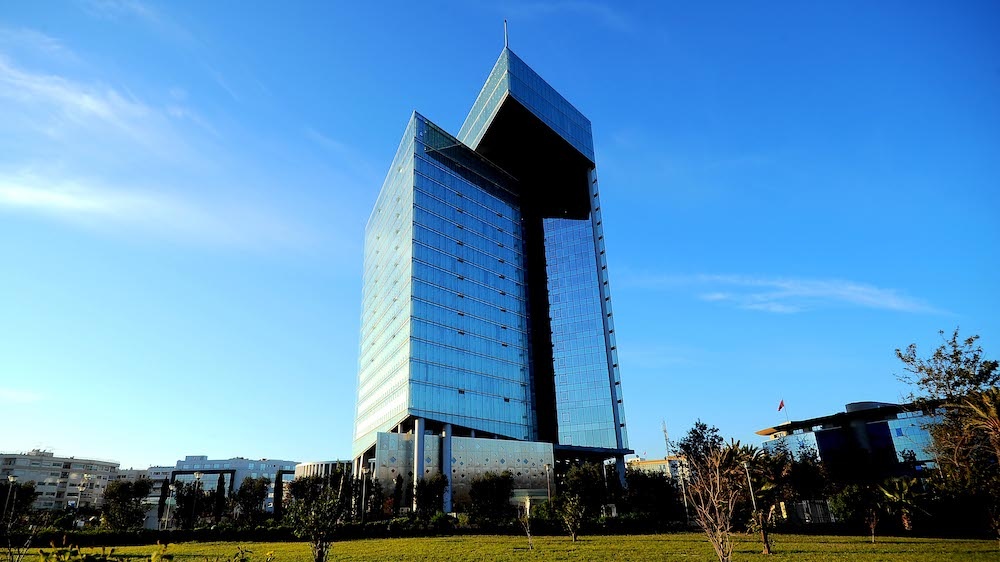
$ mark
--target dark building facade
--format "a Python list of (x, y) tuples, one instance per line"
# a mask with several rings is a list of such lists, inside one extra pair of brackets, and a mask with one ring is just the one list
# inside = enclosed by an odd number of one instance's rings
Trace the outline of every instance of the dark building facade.
[(934, 467), (930, 434), (925, 428), (937, 420), (933, 411), (924, 411), (912, 404), (897, 404), (874, 402), (857, 402), (846, 405), (845, 412), (804, 420), (788, 422), (755, 432), (770, 439), (763, 446), (770, 450), (782, 444), (793, 452), (803, 445), (814, 449), (833, 478), (844, 480), (876, 480), (888, 477), (917, 475), (924, 467)]
[(374, 470), (383, 483), (401, 475), (408, 482), (440, 470), (458, 493), (478, 473), (517, 467), (516, 476), (522, 489), (544, 489), (556, 461), (622, 459), (629, 453), (609, 287), (603, 225), (590, 121), (505, 47), (456, 138), (414, 112), (366, 227), (361, 342), (353, 452), (356, 470)]

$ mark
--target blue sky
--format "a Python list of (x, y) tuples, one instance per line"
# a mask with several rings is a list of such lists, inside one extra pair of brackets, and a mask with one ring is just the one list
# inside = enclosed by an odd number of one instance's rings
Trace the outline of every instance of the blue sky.
[(605, 3), (585, 1), (273, 4), (94, 1), (6, 4), (0, 11), (0, 394), (1, 450), (48, 448), (60, 454), (116, 459), (126, 466), (172, 463), (185, 454), (315, 460), (349, 457), (356, 373), (363, 227), (408, 118), (414, 108), (455, 134), (502, 47), (502, 20), (509, 19), (511, 48), (593, 121), (630, 442), (637, 453), (663, 454), (661, 419), (678, 438), (698, 417), (737, 439), (759, 442), (752, 432), (785, 419), (775, 411), (782, 398), (792, 419), (829, 414), (860, 400), (898, 401), (905, 392), (893, 350), (913, 342), (932, 350), (940, 329), (980, 335), (989, 355), (1000, 356), (998, 244), (1000, 240), (1000, 10), (993, 2), (683, 3)]

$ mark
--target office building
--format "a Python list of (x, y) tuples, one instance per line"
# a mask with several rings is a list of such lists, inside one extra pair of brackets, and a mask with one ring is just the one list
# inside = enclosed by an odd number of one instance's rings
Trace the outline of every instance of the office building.
[(590, 121), (508, 49), (504, 48), (456, 138), (416, 112), (412, 115), (366, 227), (359, 373), (353, 451), (356, 473), (368, 466), (383, 483), (401, 476), (409, 483), (440, 471), (449, 481), (444, 508), (450, 510), (453, 492), (461, 502), (472, 479), (485, 472), (511, 470), (517, 488), (545, 492), (549, 470), (569, 462), (616, 460), (619, 475), (624, 473), (624, 455), (629, 454), (607, 268), (603, 222)]
[(86, 507), (100, 508), (103, 504), (103, 495), (108, 483), (117, 478), (119, 463), (111, 461), (70, 457), (55, 457), (53, 452), (35, 449), (28, 452), (16, 453), (0, 453), (0, 478), (6, 479), (14, 475), (19, 483), (34, 482), (37, 496), (32, 508), (41, 510)]
[(915, 476), (926, 467), (934, 467), (931, 437), (926, 428), (938, 419), (933, 411), (925, 411), (914, 405), (873, 402), (854, 402), (846, 405), (845, 412), (804, 420), (786, 422), (770, 428), (759, 430), (757, 434), (769, 438), (763, 445), (766, 449), (773, 449), (780, 445), (795, 453), (803, 446), (814, 450), (832, 477), (843, 480), (876, 479), (898, 476)]
[(335, 475), (344, 474), (350, 475), (352, 469), (352, 465), (351, 461), (335, 460), (333, 461), (324, 461), (306, 462), (297, 464), (294, 469), (294, 478), (307, 477), (319, 477), (328, 478)]
[[(297, 461), (269, 459), (250, 459), (239, 457), (224, 459), (210, 459), (206, 456), (186, 456), (183, 460), (179, 460), (170, 472), (170, 482), (192, 483), (197, 480), (201, 489), (212, 492), (218, 487), (220, 475), (228, 497), (238, 488), (246, 477), (255, 478), (266, 477), (271, 481), (264, 507), (267, 512), (273, 511), (274, 484), (279, 477), (283, 482), (292, 481)], [(148, 470), (159, 477), (165, 467), (152, 467)]]

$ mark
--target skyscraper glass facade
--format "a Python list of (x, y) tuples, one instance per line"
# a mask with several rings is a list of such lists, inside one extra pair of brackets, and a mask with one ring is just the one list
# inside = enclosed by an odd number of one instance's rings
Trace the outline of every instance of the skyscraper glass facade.
[[(412, 116), (366, 229), (362, 326), (354, 452), (357, 462), (374, 460), (378, 433), (410, 434), (417, 439), (405, 447), (415, 464), (405, 475), (422, 475), (433, 465), (450, 477), (451, 437), (502, 439), (547, 443), (564, 457), (620, 458), (628, 452), (590, 122), (508, 49), (504, 49), (456, 139), (417, 113)], [(442, 444), (426, 450), (420, 440), (424, 434), (441, 434)], [(397, 454), (385, 454), (376, 470), (396, 470)]]

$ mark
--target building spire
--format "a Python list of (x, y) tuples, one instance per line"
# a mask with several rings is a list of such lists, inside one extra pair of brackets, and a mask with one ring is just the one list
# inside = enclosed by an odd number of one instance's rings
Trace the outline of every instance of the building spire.
[(504, 47), (508, 49), (508, 36), (507, 21), (508, 20), (504, 19)]

